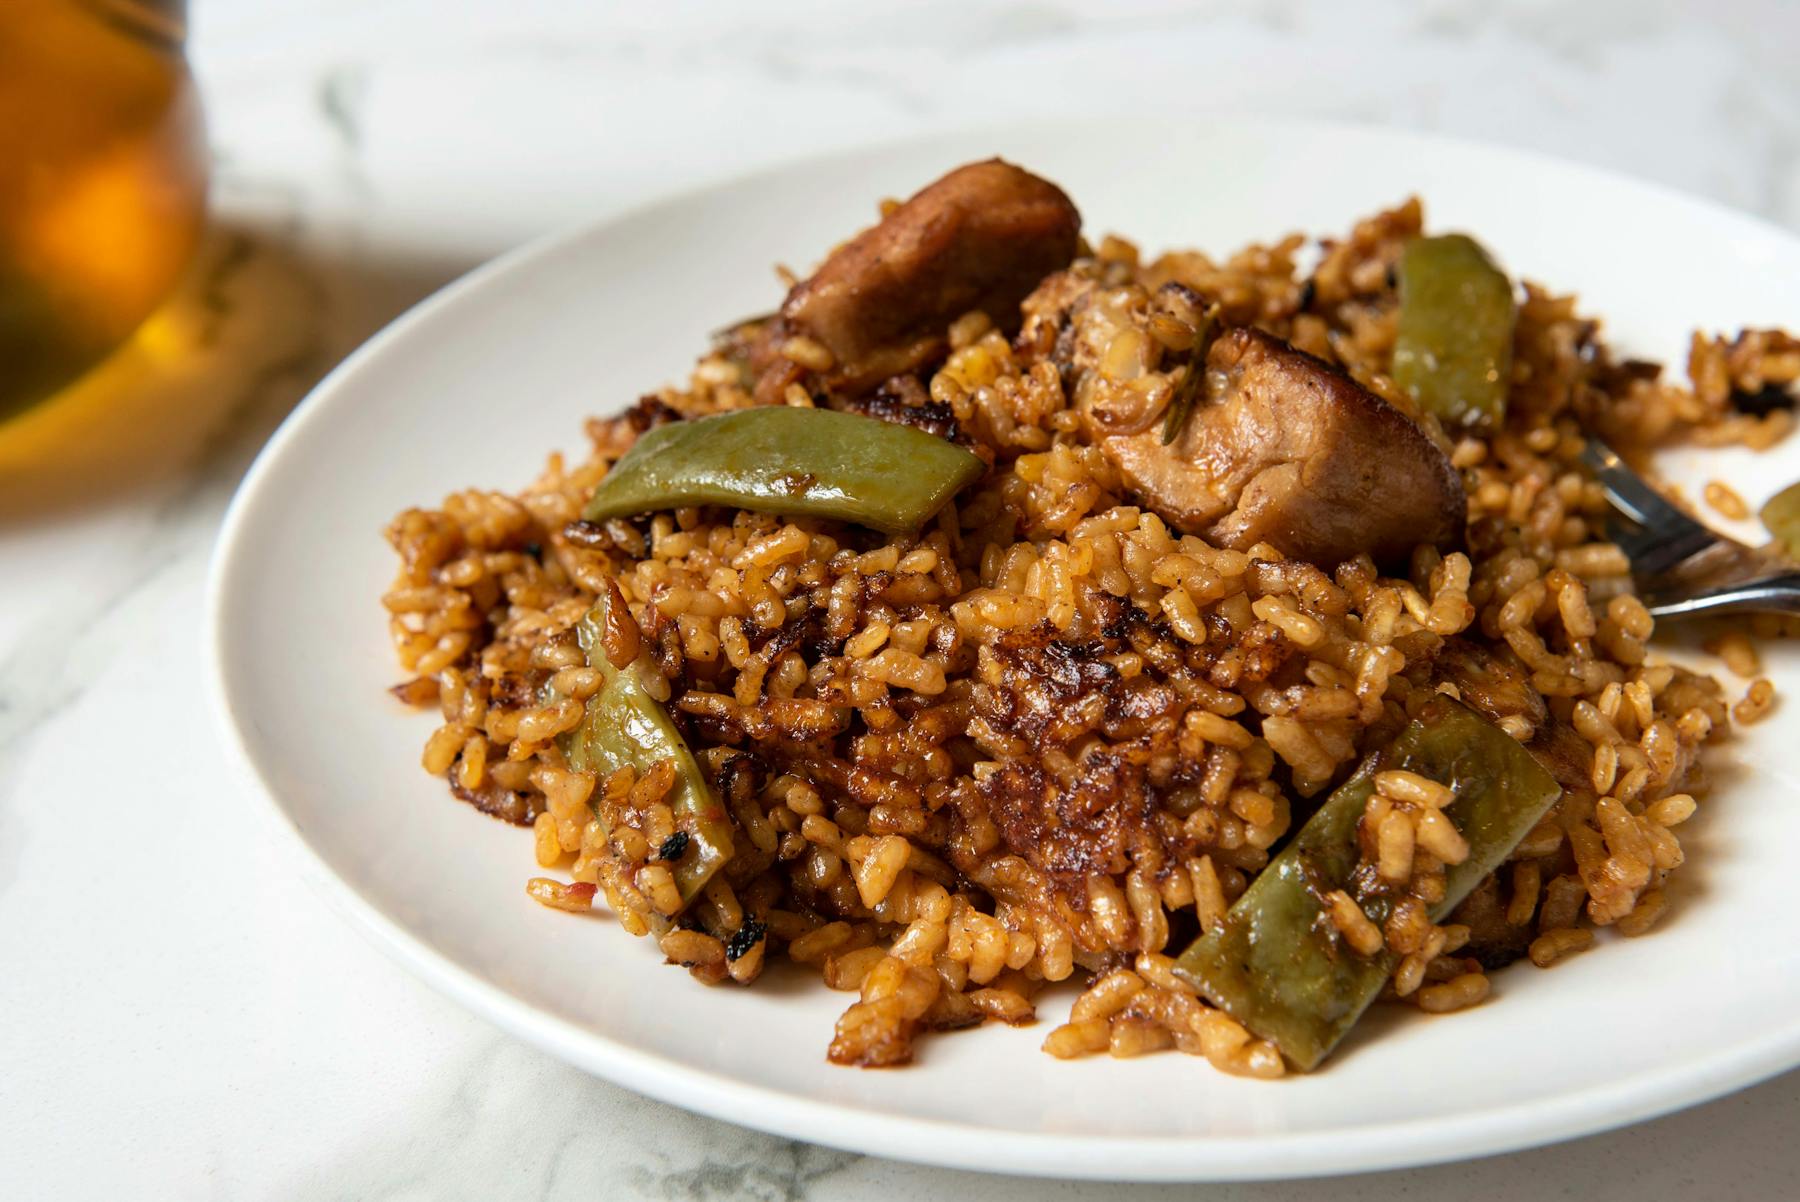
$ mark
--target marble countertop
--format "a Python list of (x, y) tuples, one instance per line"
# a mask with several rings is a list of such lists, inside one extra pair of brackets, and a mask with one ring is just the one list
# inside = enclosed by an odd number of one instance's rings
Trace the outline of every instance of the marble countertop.
[[(193, 58), (206, 95), (218, 165), (213, 232), (183, 292), (147, 335), (81, 387), (59, 437), (25, 461), (0, 459), (0, 1170), (0, 1198), (721, 1199), (1085, 1199), (1195, 1196), (1193, 1187), (1124, 1188), (997, 1178), (901, 1165), (788, 1142), (675, 1111), (564, 1066), (464, 1013), (379, 956), (302, 883), (298, 853), (274, 834), (221, 761), (199, 681), (202, 578), (221, 514), (244, 468), (277, 423), (332, 364), (407, 305), (488, 257), (537, 234), (754, 165), (949, 124), (1055, 113), (1258, 111), (1396, 124), (1528, 146), (1671, 183), (1800, 228), (1799, 11), (1776, 4), (1434, 0), (1428, 3), (929, 3), (879, 6), (709, 0), (606, 6), (554, 0), (194, 0)], [(1686, 1114), (1539, 1151), (1411, 1172), (1204, 1190), (1219, 1199), (1562, 1196), (1593, 1200), (1800, 1196), (1800, 1074), (1790, 1074)]]

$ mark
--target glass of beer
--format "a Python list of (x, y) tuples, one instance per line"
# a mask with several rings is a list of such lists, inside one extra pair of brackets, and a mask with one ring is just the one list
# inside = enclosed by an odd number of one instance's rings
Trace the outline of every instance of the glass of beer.
[(0, 0), (0, 423), (67, 385), (125, 341), (173, 288), (197, 243), (203, 222), (207, 167), (201, 109), (184, 54), (186, 0)]

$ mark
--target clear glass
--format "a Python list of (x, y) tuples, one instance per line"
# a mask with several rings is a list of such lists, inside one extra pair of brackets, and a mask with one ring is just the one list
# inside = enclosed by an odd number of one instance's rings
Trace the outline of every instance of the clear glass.
[(0, 422), (63, 388), (127, 339), (173, 288), (197, 244), (204, 218), (207, 164), (200, 106), (184, 54), (186, 0), (0, 0)]

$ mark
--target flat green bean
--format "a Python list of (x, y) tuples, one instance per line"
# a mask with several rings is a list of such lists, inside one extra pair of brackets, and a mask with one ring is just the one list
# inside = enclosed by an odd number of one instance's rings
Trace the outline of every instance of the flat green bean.
[(1446, 896), (1427, 911), (1434, 922), (1442, 919), (1511, 852), (1561, 794), (1561, 789), (1525, 747), (1465, 705), (1439, 696), (1388, 747), (1370, 757), (1331, 796), (1229, 910), (1222, 924), (1200, 937), (1178, 960), (1176, 970), (1206, 997), (1259, 1036), (1271, 1040), (1300, 1069), (1316, 1067), (1376, 997), (1398, 964), (1399, 956), (1385, 947), (1373, 955), (1358, 955), (1340, 940), (1326, 912), (1325, 894), (1340, 888), (1379, 926), (1398, 899), (1361, 860), (1356, 833), (1379, 771), (1408, 770), (1450, 786), (1456, 797), (1444, 810), (1471, 847), (1467, 860), (1446, 870)]
[(1448, 425), (1496, 427), (1502, 422), (1510, 384), (1515, 312), (1512, 281), (1494, 265), (1480, 245), (1463, 234), (1416, 238), (1404, 248), (1398, 270), (1400, 302), (1392, 364), (1392, 379), (1426, 412), (1435, 414)]
[(608, 606), (615, 602), (604, 592), (577, 627), (578, 638), (592, 668), (600, 673), (605, 683), (586, 703), (582, 723), (561, 738), (561, 746), (571, 767), (603, 778), (627, 765), (642, 773), (661, 760), (673, 760), (677, 779), (665, 798), (676, 818), (677, 829), (690, 837), (672, 872), (684, 903), (691, 900), (735, 853), (730, 819), (665, 707), (645, 689), (642, 673), (651, 670), (643, 656), (618, 668), (609, 661), (603, 643)]
[(806, 516), (845, 520), (893, 534), (916, 531), (960, 489), (982, 475), (986, 465), (976, 455), (944, 439), (911, 427), (839, 411), (785, 406), (764, 406), (659, 426), (645, 432), (603, 479), (582, 514), (589, 521), (697, 505), (719, 505), (789, 516)]

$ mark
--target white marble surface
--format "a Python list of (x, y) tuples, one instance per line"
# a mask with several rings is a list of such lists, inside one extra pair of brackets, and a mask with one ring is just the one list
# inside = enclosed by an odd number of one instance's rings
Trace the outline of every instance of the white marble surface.
[(537, 233), (759, 163), (951, 123), (1061, 112), (1242, 109), (1391, 123), (1527, 145), (1665, 181), (1800, 227), (1800, 12), (1771, 3), (1541, 2), (984, 4), (675, 3), (602, 5), (553, 0), (195, 0), (194, 58), (206, 90), (219, 164), (214, 234), (183, 295), (155, 332), (87, 385), (56, 447), (0, 471), (0, 1197), (863, 1199), (1565, 1197), (1641, 1200), (1800, 1197), (1800, 1073), (1682, 1115), (1533, 1153), (1400, 1173), (1261, 1186), (1116, 1188), (940, 1172), (797, 1145), (683, 1114), (570, 1070), (462, 1013), (377, 956), (300, 881), (299, 862), (228, 775), (215, 746), (197, 671), (203, 571), (220, 515), (249, 458), (311, 383), (388, 317), (470, 266)]

